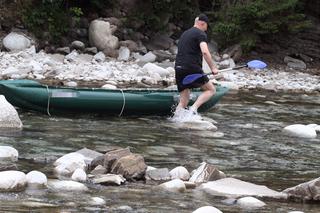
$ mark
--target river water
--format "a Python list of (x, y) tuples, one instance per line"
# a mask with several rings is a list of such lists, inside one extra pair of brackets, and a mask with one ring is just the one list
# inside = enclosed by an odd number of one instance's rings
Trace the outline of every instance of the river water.
[[(252, 91), (239, 94), (229, 94), (212, 110), (201, 115), (213, 119), (218, 122), (218, 131), (224, 133), (224, 137), (215, 137), (210, 131), (193, 131), (174, 128), (175, 124), (165, 117), (115, 117), (88, 115), (76, 117), (50, 117), (42, 114), (18, 111), (24, 126), (23, 131), (18, 133), (0, 132), (0, 145), (9, 145), (15, 147), (19, 152), (18, 166), (20, 171), (27, 172), (36, 169), (45, 173), (48, 177), (52, 177), (52, 162), (58, 157), (85, 147), (98, 151), (102, 151), (114, 147), (130, 147), (132, 152), (143, 155), (147, 165), (159, 168), (166, 167), (170, 170), (177, 166), (185, 166), (190, 172), (199, 166), (201, 162), (205, 161), (215, 165), (228, 176), (257, 184), (262, 184), (272, 189), (280, 191), (320, 176), (320, 135), (315, 139), (303, 139), (286, 136), (281, 132), (285, 126), (298, 123), (303, 124), (320, 123), (320, 95), (288, 94), (281, 94)], [(123, 212), (191, 212), (199, 207), (209, 205), (214, 206), (225, 212), (285, 212), (296, 210), (313, 213), (320, 212), (320, 205), (313, 203), (298, 203), (275, 200), (262, 200), (268, 205), (258, 210), (248, 210), (225, 204), (222, 197), (216, 197), (196, 189), (190, 190), (184, 193), (172, 193), (159, 190), (154, 184), (138, 182), (119, 186), (97, 186), (89, 185), (89, 192), (81, 193), (69, 193), (53, 192), (48, 190), (14, 193), (0, 193), (0, 212), (7, 212)], [(87, 204), (90, 197), (100, 197), (105, 199), (107, 204), (104, 208), (91, 207)], [(32, 208), (27, 206), (26, 201), (37, 201), (57, 205), (50, 208)]]

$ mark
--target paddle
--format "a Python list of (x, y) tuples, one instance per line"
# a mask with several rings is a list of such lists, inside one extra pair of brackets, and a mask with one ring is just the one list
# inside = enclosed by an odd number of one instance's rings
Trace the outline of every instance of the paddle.
[[(221, 70), (218, 72), (222, 72), (239, 69), (245, 67), (247, 67), (257, 69), (262, 69), (266, 67), (267, 66), (266, 63), (263, 62), (258, 60), (254, 60), (250, 61), (245, 65), (238, 66), (233, 68), (229, 68)], [(183, 80), (183, 85), (187, 85), (192, 83), (204, 76), (210, 75), (214, 73), (202, 74), (196, 73), (198, 74), (193, 74), (186, 76)]]

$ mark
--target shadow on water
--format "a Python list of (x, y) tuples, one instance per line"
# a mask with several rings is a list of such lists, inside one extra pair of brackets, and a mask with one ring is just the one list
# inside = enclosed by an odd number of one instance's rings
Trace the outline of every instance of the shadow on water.
[[(52, 162), (59, 157), (67, 153), (86, 147), (98, 151), (102, 151), (114, 146), (121, 147), (130, 147), (132, 151), (143, 155), (147, 164), (160, 168), (165, 167), (172, 169), (177, 166), (183, 165), (190, 171), (196, 168), (203, 160), (215, 165), (228, 176), (258, 184), (263, 184), (272, 189), (280, 191), (284, 189), (319, 177), (320, 163), (320, 156), (318, 152), (320, 145), (320, 137), (313, 139), (292, 138), (283, 134), (282, 130), (285, 126), (298, 123), (305, 124), (315, 123), (320, 125), (320, 98), (316, 95), (297, 95), (262, 93), (243, 93), (239, 95), (228, 95), (220, 102), (216, 108), (203, 114), (203, 116), (217, 121), (218, 131), (224, 133), (223, 137), (212, 136), (212, 132), (204, 131), (193, 131), (173, 128), (168, 118), (155, 116), (137, 117), (114, 117), (89, 115), (62, 117), (57, 116), (51, 117), (42, 114), (18, 111), (24, 126), (23, 131), (15, 132), (0, 131), (0, 145), (9, 145), (15, 147), (19, 152), (19, 159), (17, 163), (19, 170), (26, 172), (36, 169), (44, 172), (50, 177), (52, 173)], [(182, 194), (171, 193), (160, 191), (152, 185), (140, 183), (130, 183), (120, 187), (91, 187), (89, 192), (77, 195), (46, 191), (39, 195), (26, 192), (14, 193), (0, 193), (0, 211), (27, 211), (31, 209), (22, 203), (34, 198), (58, 206), (53, 208), (45, 208), (45, 212), (58, 212), (62, 210), (93, 212), (105, 211), (120, 212), (119, 206), (128, 205), (133, 209), (127, 212), (190, 212), (202, 206), (209, 205), (215, 206), (225, 212), (256, 212), (241, 209), (235, 206), (228, 206), (221, 201), (225, 198), (213, 196), (197, 190), (190, 190)], [(320, 212), (320, 207), (315, 204), (292, 203), (283, 201), (265, 200), (268, 205), (257, 212), (287, 212), (291, 210), (298, 210), (306, 212)], [(87, 200), (95, 196), (103, 197), (107, 202), (107, 206), (101, 209), (96, 207), (88, 207)]]

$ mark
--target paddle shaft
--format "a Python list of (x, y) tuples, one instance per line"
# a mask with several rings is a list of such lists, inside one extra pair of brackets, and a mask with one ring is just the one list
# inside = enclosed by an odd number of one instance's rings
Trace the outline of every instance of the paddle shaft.
[[(223, 72), (234, 70), (240, 69), (241, 68), (248, 67), (248, 65), (242, 65), (240, 66), (235, 67), (231, 68), (228, 68), (220, 70), (219, 71), (218, 73)], [(204, 75), (210, 75), (214, 73), (208, 73)]]

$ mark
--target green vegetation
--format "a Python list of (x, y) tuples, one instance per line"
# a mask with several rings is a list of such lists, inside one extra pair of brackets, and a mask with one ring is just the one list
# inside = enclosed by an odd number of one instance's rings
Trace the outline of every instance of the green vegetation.
[(22, 18), (24, 24), (41, 39), (49, 35), (50, 42), (57, 41), (69, 31), (71, 20), (78, 24), (82, 16), (86, 16), (91, 13), (95, 13), (99, 16), (110, 16), (114, 15), (123, 20), (128, 27), (138, 26), (133, 24), (134, 22), (143, 23), (134, 31), (149, 32), (167, 31), (168, 27), (168, 23), (173, 23), (183, 29), (190, 27), (193, 23), (194, 17), (201, 11), (205, 12), (212, 21), (210, 33), (210, 37), (216, 39), (224, 47), (237, 43), (240, 43), (247, 51), (254, 47), (258, 41), (275, 37), (284, 33), (293, 33), (301, 31), (310, 25), (304, 14), (304, 0), (216, 0), (135, 0), (134, 9), (126, 12), (126, 16), (118, 15), (122, 13), (113, 11), (123, 11), (123, 6), (120, 1), (112, 0), (107, 1), (103, 0), (30, 0), (25, 2)]

